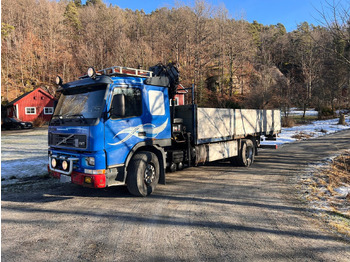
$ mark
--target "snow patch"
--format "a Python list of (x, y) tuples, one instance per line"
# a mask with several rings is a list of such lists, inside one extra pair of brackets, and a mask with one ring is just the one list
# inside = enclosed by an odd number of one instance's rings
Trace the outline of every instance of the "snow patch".
[(16, 183), (18, 178), (30, 177), (47, 174), (47, 169), (48, 159), (47, 154), (48, 150), (47, 137), (48, 132), (46, 128), (40, 128), (38, 129), (19, 131), (12, 131), (2, 132), (1, 137), (1, 175), (2, 185), (5, 179), (7, 183)]
[(347, 125), (338, 125), (339, 118), (332, 119), (326, 120), (317, 120), (312, 122), (311, 124), (305, 125), (296, 126), (288, 128), (282, 128), (281, 132), (278, 136), (276, 141), (268, 141), (264, 140), (260, 143), (263, 145), (273, 145), (275, 144), (280, 145), (297, 141), (298, 135), (302, 133), (304, 135), (301, 137), (307, 137), (314, 138), (337, 132), (348, 129), (350, 129), (350, 116), (346, 116), (346, 121)]

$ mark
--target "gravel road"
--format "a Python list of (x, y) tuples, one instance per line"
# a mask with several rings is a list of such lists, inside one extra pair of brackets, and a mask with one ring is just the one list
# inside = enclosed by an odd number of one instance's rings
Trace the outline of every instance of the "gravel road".
[(167, 186), (159, 185), (155, 193), (148, 198), (137, 198), (132, 196), (122, 187), (94, 190), (83, 188), (70, 184), (61, 184), (55, 179), (46, 179), (30, 180), (18, 185), (10, 185), (2, 187), (2, 235), (1, 244), (3, 261), (349, 261), (350, 253), (350, 244), (330, 232), (322, 222), (312, 216), (305, 203), (299, 200), (296, 188), (297, 178), (310, 163), (315, 163), (350, 147), (350, 131), (343, 131), (315, 139), (285, 145), (276, 151), (265, 150), (256, 159), (256, 163), (250, 168), (231, 167), (228, 163), (219, 163), (187, 169), (180, 172), (167, 174)]

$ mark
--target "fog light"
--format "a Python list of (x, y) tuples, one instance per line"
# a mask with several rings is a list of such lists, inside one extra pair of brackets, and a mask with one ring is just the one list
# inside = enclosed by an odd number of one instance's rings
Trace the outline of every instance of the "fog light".
[(84, 178), (84, 182), (88, 184), (91, 184), (92, 182), (92, 178), (88, 176), (85, 176)]
[(67, 170), (68, 168), (68, 163), (65, 159), (62, 163), (62, 166), (63, 170)]
[(51, 165), (54, 169), (57, 165), (57, 162), (55, 158), (52, 158), (51, 161)]

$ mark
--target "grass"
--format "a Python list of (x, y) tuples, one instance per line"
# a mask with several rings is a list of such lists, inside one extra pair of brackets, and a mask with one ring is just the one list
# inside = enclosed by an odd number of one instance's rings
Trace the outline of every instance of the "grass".
[(302, 125), (309, 124), (314, 121), (319, 119), (316, 117), (318, 116), (305, 116), (304, 119), (301, 115), (297, 115), (295, 116), (291, 116), (294, 121), (296, 125)]
[(317, 116), (305, 116), (305, 118), (299, 115), (295, 115), (295, 116), (284, 117), (283, 115), (282, 120), (282, 126), (285, 127), (292, 127), (296, 125), (302, 125), (309, 124), (314, 121), (317, 120)]
[[(296, 125), (306, 125), (312, 123), (313, 121), (320, 120), (318, 117), (319, 116), (308, 116), (302, 117), (302, 115), (292, 115), (287, 118), (283, 116), (282, 117), (282, 126), (285, 127), (292, 127)], [(322, 120), (331, 119), (335, 118), (335, 116), (324, 116), (322, 119)]]
[(300, 131), (302, 132), (297, 133), (292, 136), (292, 138), (294, 138), (298, 140), (308, 139), (314, 136), (314, 133), (310, 132), (312, 133), (307, 133)]
[(345, 184), (350, 184), (350, 151), (347, 151), (336, 158), (335, 158), (331, 164), (330, 168), (324, 171), (323, 175), (327, 177), (329, 182), (328, 182), (330, 189), (336, 188), (341, 186)]
[(346, 188), (350, 188), (350, 150), (348, 150), (336, 157), (327, 165), (322, 167), (316, 171), (314, 171), (304, 179), (302, 181), (302, 187), (304, 190), (305, 197), (318, 215), (334, 230), (347, 238), (350, 238), (350, 193), (339, 194), (339, 188), (343, 187)]

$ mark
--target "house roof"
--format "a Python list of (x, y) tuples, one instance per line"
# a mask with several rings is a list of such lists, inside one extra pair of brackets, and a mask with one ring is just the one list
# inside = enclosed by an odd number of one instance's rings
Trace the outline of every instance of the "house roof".
[(183, 84), (179, 84), (177, 87), (177, 94), (184, 94), (189, 92), (181, 85)]
[(37, 88), (29, 92), (23, 94), (15, 99), (9, 103), (8, 102), (7, 106), (11, 106), (18, 102), (19, 101), (23, 98), (32, 93), (36, 91), (40, 91), (44, 94), (51, 98), (52, 99), (54, 99), (54, 97), (47, 92), (41, 88), (39, 88), (41, 87)]

